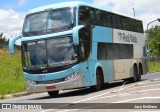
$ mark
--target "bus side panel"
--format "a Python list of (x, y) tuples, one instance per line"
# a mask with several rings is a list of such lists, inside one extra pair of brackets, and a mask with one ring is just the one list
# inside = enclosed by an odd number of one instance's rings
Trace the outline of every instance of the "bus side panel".
[(134, 45), (134, 57), (132, 58), (136, 59), (140, 59), (143, 58), (143, 47), (140, 43), (139, 45), (135, 44)]
[(112, 41), (112, 28), (108, 28), (99, 26), (95, 26), (93, 29), (92, 36), (92, 41), (96, 42), (94, 41), (99, 42), (107, 42), (111, 43)]
[(123, 59), (119, 60), (115, 60), (113, 61), (114, 63), (114, 70), (115, 72), (114, 77), (115, 79), (113, 80), (126, 79), (124, 78), (129, 78), (132, 72), (131, 68), (132, 70), (132, 65), (133, 59)]
[[(96, 69), (95, 71), (96, 67), (95, 68), (97, 61), (96, 60), (92, 60), (90, 61), (89, 62), (89, 66), (90, 80), (90, 86), (96, 85)], [(100, 64), (100, 66), (101, 66), (101, 65)]]
[(93, 61), (89, 61), (89, 69), (91, 86), (94, 85), (96, 85), (96, 69), (99, 67), (101, 67), (103, 71), (103, 76), (105, 84), (107, 82), (108, 82), (112, 81), (113, 77), (113, 63), (112, 65), (113, 61), (111, 60), (107, 60), (109, 61), (103, 60), (99, 61), (91, 60)]
[(83, 82), (84, 86), (86, 87), (90, 86), (90, 71), (87, 69), (89, 69), (89, 65), (88, 61), (84, 61), (86, 62), (82, 62), (81, 65), (82, 72)]
[(96, 85), (96, 71), (97, 67), (101, 67), (103, 72), (104, 82), (107, 82), (112, 81), (113, 77), (112, 78), (113, 74), (113, 62), (110, 60), (98, 60), (97, 58), (98, 48), (97, 50), (98, 44), (99, 42), (112, 43), (112, 28), (108, 28), (99, 26), (95, 26), (94, 28), (93, 26), (92, 35), (92, 53), (91, 60), (89, 62), (89, 67), (90, 75), (91, 85)]
[(109, 82), (113, 81), (114, 77), (113, 73), (114, 75), (113, 66), (113, 61), (111, 60), (102, 60), (98, 62), (101, 63), (101, 64), (103, 68), (102, 67), (103, 71), (104, 80), (105, 84), (107, 82)]

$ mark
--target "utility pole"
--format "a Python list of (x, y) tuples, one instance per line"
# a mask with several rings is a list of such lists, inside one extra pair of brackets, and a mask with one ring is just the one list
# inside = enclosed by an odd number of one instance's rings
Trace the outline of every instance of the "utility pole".
[(136, 9), (132, 8), (133, 10), (134, 16), (135, 18), (135, 10)]

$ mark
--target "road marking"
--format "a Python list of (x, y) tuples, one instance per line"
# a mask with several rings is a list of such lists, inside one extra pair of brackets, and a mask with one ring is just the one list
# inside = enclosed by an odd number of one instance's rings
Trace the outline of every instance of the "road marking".
[[(90, 99), (101, 96), (106, 95), (112, 92), (114, 91), (112, 91), (110, 92), (106, 92), (108, 93), (101, 94), (88, 98), (74, 102), (72, 103), (77, 103), (85, 101), (89, 99)], [(141, 83), (137, 83), (137, 84), (126, 86), (128, 87), (124, 87), (124, 89), (130, 87), (134, 86), (138, 84), (142, 84)], [(147, 83), (153, 83), (155, 82), (146, 81), (148, 82), (144, 82)], [(116, 90), (113, 92), (116, 92), (120, 90), (121, 90), (121, 88)], [(160, 81), (156, 81), (159, 82), (160, 82)], [(159, 78), (158, 77), (158, 79), (159, 79)], [(120, 85), (120, 87), (121, 87), (121, 86)], [(114, 89), (114, 88), (113, 87), (113, 89)]]
[(156, 73), (160, 73), (160, 72), (151, 72), (153, 73), (144, 74), (147, 75), (151, 75)]
[[(101, 94), (88, 98), (74, 102), (72, 103), (77, 103), (89, 100), (90, 99), (94, 98), (108, 94), (112, 93), (110, 92), (106, 92), (108, 93)], [(117, 91), (118, 91), (118, 90), (117, 89)]]
[[(122, 93), (124, 94), (119, 94), (108, 96), (103, 97), (95, 98), (88, 100), (89, 101), (94, 100), (107, 98), (111, 97), (120, 96), (120, 95), (123, 96), (130, 94), (131, 93)], [(160, 90), (160, 89), (150, 89), (146, 90), (138, 91), (139, 93), (143, 92), (152, 91), (156, 91)]]
[[(111, 92), (106, 92), (108, 93), (101, 94), (88, 98), (81, 100), (73, 102), (74, 103), (78, 103), (83, 102), (88, 100), (88, 101), (100, 96), (106, 95), (111, 93), (112, 91), (111, 89)], [(155, 83), (156, 82), (151, 82), (151, 80), (148, 80), (143, 82), (137, 83), (135, 83), (136, 85), (139, 84), (151, 83)], [(51, 111), (56, 109), (48, 109), (40, 112), (46, 112)], [(160, 82), (160, 81), (157, 80), (160, 80), (160, 78), (155, 78), (157, 79), (152, 79), (153, 81)], [(115, 92), (116, 92), (120, 90), (121, 88), (114, 91)], [(56, 108), (59, 108), (67, 105), (63, 105), (59, 107)], [(129, 87), (136, 86), (131, 84), (132, 85), (127, 87)], [(125, 86), (124, 88), (126, 88)], [(114, 89), (114, 88), (113, 87), (113, 89)]]
[[(134, 84), (140, 84), (151, 83), (160, 82), (160, 78), (156, 78), (158, 79), (149, 80), (137, 83)], [(151, 82), (151, 81), (155, 81), (156, 82)]]
[(139, 85), (139, 86), (144, 87), (148, 87), (160, 85), (160, 84), (154, 84), (156, 85), (151, 85), (143, 86)]
[[(148, 83), (150, 84), (160, 82), (160, 81), (153, 82), (149, 81), (145, 81), (145, 82), (136, 83), (132, 83), (125, 86), (124, 88), (126, 88), (133, 87), (139, 85), (137, 86)], [(148, 84), (148, 86), (149, 86), (149, 85)]]
[[(82, 102), (93, 99), (100, 96), (106, 95), (112, 92), (108, 92), (103, 94), (102, 94), (92, 97), (81, 100), (74, 102), (72, 103), (77, 103)], [(134, 87), (136, 85), (132, 85), (122, 88), (125, 89), (129, 87)], [(146, 85), (148, 86), (144, 86), (144, 87), (155, 86), (153, 85)], [(118, 91), (121, 90), (121, 87), (120, 89), (113, 91), (116, 92)], [(159, 85), (160, 85), (160, 84), (156, 84)], [(158, 82), (159, 82), (159, 81), (158, 80)], [(151, 83), (151, 82), (150, 81), (150, 83)], [(153, 83), (153, 82), (152, 81), (152, 83)], [(142, 85), (142, 87), (143, 87), (143, 86)], [(140, 92), (141, 92), (141, 91), (140, 90)], [(113, 96), (114, 96), (114, 95), (113, 94)]]
[(41, 111), (42, 112), (46, 112), (54, 110), (55, 109), (48, 109)]
[[(143, 99), (153, 99), (151, 98), (156, 99), (160, 99), (160, 97), (140, 97), (142, 98), (138, 98), (126, 100), (114, 102), (111, 103), (120, 103), (132, 101)], [(110, 96), (102, 97), (88, 100), (88, 101), (93, 100), (100, 99), (104, 98), (118, 96), (116, 95), (112, 95)], [(71, 109), (73, 110), (69, 110), (57, 111), (55, 112), (64, 112), (73, 111), (82, 110), (80, 109)], [(146, 91), (151, 91), (152, 90), (153, 91), (160, 90), (160, 89), (150, 89), (148, 90), (143, 90), (143, 92)], [(40, 111), (43, 112), (52, 111), (56, 109), (47, 109), (49, 110)], [(57, 107), (57, 109), (61, 107), (67, 106), (68, 105), (64, 105)], [(104, 106), (102, 105), (97, 105), (100, 106)], [(89, 108), (91, 107), (86, 107)], [(126, 94), (125, 92), (124, 94)], [(123, 95), (122, 93), (121, 95)], [(141, 92), (142, 92), (142, 91), (141, 90)], [(104, 105), (105, 105), (105, 104), (104, 103)], [(94, 105), (94, 107), (95, 107), (95, 106)]]

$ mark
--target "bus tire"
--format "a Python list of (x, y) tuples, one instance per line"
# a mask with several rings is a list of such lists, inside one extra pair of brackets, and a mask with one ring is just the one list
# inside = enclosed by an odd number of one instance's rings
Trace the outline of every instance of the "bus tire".
[(102, 76), (100, 75), (102, 75), (100, 70), (96, 70), (96, 83), (97, 81), (96, 85), (91, 87), (92, 90), (95, 91), (100, 91), (102, 88)]
[(141, 79), (141, 75), (143, 75), (143, 69), (141, 63), (139, 66), (139, 72), (137, 78), (138, 81), (142, 80)]
[(133, 82), (137, 82), (138, 80), (138, 75), (137, 66), (135, 64), (133, 67), (133, 75), (134, 75), (132, 79)]
[(59, 90), (57, 91), (48, 91), (48, 93), (50, 97), (54, 97), (58, 96), (59, 92)]

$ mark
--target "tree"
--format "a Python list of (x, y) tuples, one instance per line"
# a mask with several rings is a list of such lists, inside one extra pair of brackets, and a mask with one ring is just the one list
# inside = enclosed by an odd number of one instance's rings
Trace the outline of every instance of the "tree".
[(153, 56), (158, 56), (159, 55), (160, 57), (160, 26), (156, 26), (151, 28), (148, 30), (148, 40), (147, 44), (149, 44), (150, 50), (150, 54)]
[(9, 42), (8, 38), (7, 40), (6, 37), (3, 36), (3, 33), (1, 33), (0, 36), (0, 43), (3, 43), (4, 44)]

